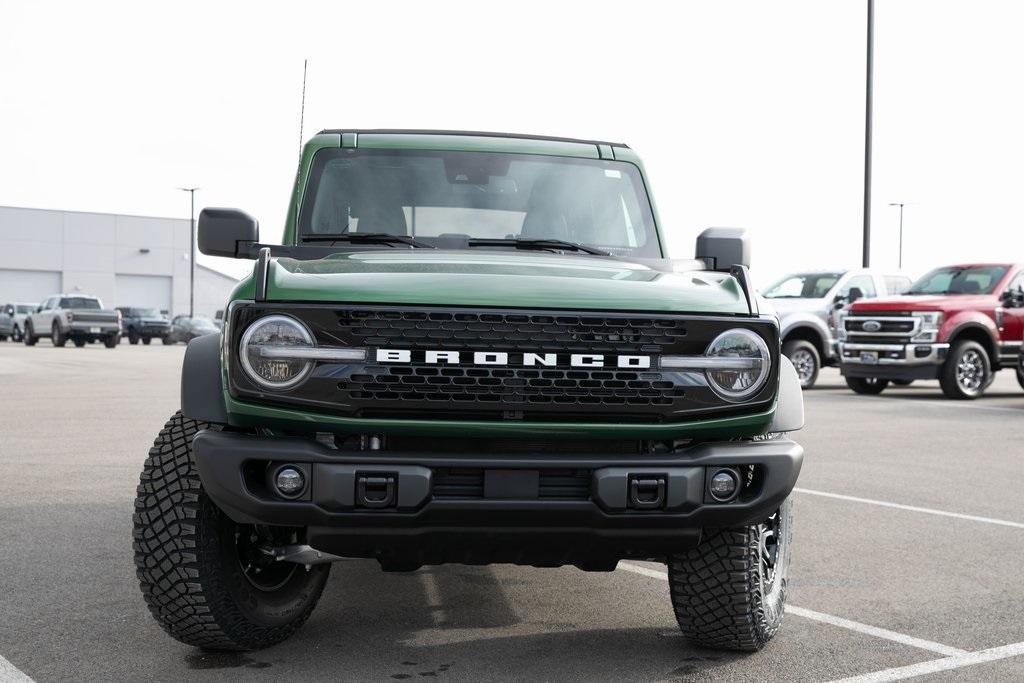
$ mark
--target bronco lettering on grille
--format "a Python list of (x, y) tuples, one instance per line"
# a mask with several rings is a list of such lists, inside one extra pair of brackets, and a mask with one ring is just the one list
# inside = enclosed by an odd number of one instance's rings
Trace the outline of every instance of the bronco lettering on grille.
[[(418, 361), (427, 364), (443, 364), (452, 365), (469, 364), (487, 366), (555, 367), (560, 364), (564, 366), (589, 368), (612, 367), (634, 369), (649, 369), (651, 365), (651, 357), (646, 355), (566, 354), (546, 353), (531, 353), (511, 354), (507, 352), (493, 351), (466, 352), (443, 350), (425, 350)], [(413, 351), (406, 349), (377, 349), (376, 360), (381, 363), (413, 363)]]

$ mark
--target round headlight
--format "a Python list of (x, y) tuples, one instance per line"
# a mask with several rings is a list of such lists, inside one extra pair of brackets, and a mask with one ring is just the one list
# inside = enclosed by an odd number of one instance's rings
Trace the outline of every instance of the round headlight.
[(727, 401), (736, 402), (748, 399), (763, 387), (769, 376), (770, 364), (770, 355), (767, 345), (760, 336), (748, 330), (736, 328), (722, 333), (712, 341), (704, 355), (710, 359), (721, 359), (704, 370), (709, 384), (716, 393)]
[(295, 319), (280, 315), (271, 315), (257, 320), (244, 333), (241, 340), (239, 353), (242, 366), (248, 376), (258, 384), (268, 389), (286, 389), (300, 382), (312, 368), (313, 364), (310, 360), (288, 356), (289, 349), (309, 349), (314, 346), (313, 339), (307, 328)]

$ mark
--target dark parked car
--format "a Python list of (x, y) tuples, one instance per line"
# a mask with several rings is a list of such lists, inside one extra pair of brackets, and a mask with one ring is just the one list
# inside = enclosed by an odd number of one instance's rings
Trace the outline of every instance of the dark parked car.
[(220, 331), (213, 321), (206, 317), (176, 316), (171, 322), (169, 332), (163, 338), (164, 344), (174, 344), (180, 342), (188, 343), (190, 340), (210, 334), (215, 334)]
[(121, 307), (117, 308), (122, 314), (122, 324), (123, 334), (127, 336), (130, 344), (138, 344), (140, 340), (145, 344), (149, 344), (153, 338), (164, 338), (170, 330), (171, 325), (166, 315), (156, 308)]

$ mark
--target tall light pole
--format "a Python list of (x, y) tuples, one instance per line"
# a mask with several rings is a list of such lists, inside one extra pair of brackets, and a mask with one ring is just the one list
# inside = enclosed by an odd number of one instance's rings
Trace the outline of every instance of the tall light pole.
[(867, 0), (867, 35), (866, 60), (865, 135), (864, 172), (863, 205), (863, 230), (862, 265), (866, 268), (870, 266), (871, 195), (872, 145), (873, 68), (874, 16), (874, 0)]
[(190, 231), (189, 235), (190, 241), (190, 285), (189, 318), (194, 317), (194, 294), (196, 251), (195, 220), (195, 207), (194, 196), (196, 191), (201, 188), (195, 187), (180, 187), (177, 189), (190, 193)]
[(898, 268), (902, 270), (902, 258), (903, 236), (903, 216), (905, 203), (899, 202), (889, 203), (889, 206), (899, 206), (899, 240), (898, 263)]

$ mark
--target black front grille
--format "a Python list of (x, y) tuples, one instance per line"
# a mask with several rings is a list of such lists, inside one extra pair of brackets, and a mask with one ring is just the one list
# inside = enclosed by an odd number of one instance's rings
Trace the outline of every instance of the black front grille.
[[(465, 468), (435, 468), (432, 475), (432, 494), (435, 499), (482, 499), (485, 495), (485, 470)], [(555, 469), (541, 469), (539, 473), (538, 497), (542, 499), (557, 500), (589, 500), (592, 474), (591, 470)]]
[(848, 334), (847, 341), (851, 343), (866, 344), (886, 344), (890, 345), (899, 344), (905, 344), (909, 342), (909, 336), (899, 336), (872, 334), (873, 335), (860, 335), (852, 333)]
[(870, 331), (873, 333), (883, 334), (888, 333), (892, 334), (905, 333), (909, 334), (915, 329), (915, 322), (913, 319), (901, 320), (880, 320), (872, 318), (846, 318), (845, 328), (849, 333), (864, 332), (864, 323), (871, 321), (878, 323), (879, 329)]
[(356, 401), (423, 401), (436, 403), (493, 405), (498, 403), (530, 405), (599, 406), (671, 406), (674, 400), (685, 398), (686, 390), (661, 373), (579, 369), (553, 369), (378, 366), (369, 368), (367, 373), (353, 374), (337, 385)]
[[(265, 392), (252, 382), (235, 362), (230, 366), (233, 394), (286, 405), (299, 404), (350, 416), (370, 418), (403, 418), (445, 420), (515, 420), (579, 422), (592, 418), (625, 422), (681, 422), (706, 413), (726, 415), (766, 408), (775, 394), (775, 381), (769, 382), (751, 401), (739, 407), (714, 394), (700, 371), (660, 370), (658, 360), (661, 355), (700, 355), (725, 328), (742, 327), (763, 335), (772, 351), (772, 367), (777, 367), (778, 329), (769, 319), (659, 314), (629, 314), (402, 307), (269, 304), (236, 308), (231, 325), (234, 348), (246, 326), (261, 315), (286, 311), (308, 325), (320, 346), (343, 346), (367, 348), (365, 363), (318, 363), (305, 381), (287, 392)], [(458, 353), (458, 362), (428, 358), (428, 351)], [(600, 365), (580, 367), (573, 354), (599, 358)], [(477, 359), (480, 353), (500, 355), (503, 360), (495, 365)], [(399, 362), (377, 355), (398, 350), (409, 355)], [(643, 358), (640, 366), (630, 366), (623, 356)]]
[(636, 350), (670, 346), (684, 340), (687, 334), (686, 321), (676, 318), (519, 313), (515, 312), (490, 312), (383, 310), (352, 310), (339, 313), (339, 325), (347, 336), (360, 340), (360, 346), (423, 349), (438, 349), (513, 350), (528, 345), (530, 350), (543, 351), (623, 352), (622, 348)]

